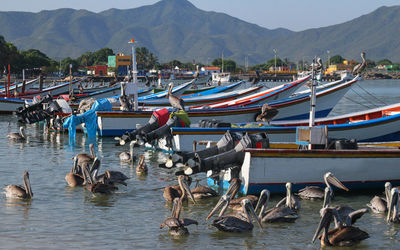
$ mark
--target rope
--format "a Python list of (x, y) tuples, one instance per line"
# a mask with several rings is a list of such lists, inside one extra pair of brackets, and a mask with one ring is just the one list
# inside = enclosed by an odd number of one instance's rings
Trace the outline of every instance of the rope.
[(370, 109), (370, 107), (366, 105), (359, 102), (355, 101), (354, 100), (349, 98), (345, 96), (342, 98), (344, 98), (354, 103), (358, 104), (367, 108)]
[(377, 100), (385, 105), (389, 105), (386, 103), (382, 100), (373, 95), (364, 88), (359, 84), (356, 85), (361, 88), (363, 90), (370, 96)]

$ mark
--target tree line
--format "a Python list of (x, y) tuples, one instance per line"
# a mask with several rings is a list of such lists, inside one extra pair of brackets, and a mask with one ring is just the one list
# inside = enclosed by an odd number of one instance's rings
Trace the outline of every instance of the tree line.
[[(0, 36), (0, 73), (5, 73), (9, 63), (11, 66), (11, 73), (20, 75), (23, 69), (40, 69), (44, 73), (51, 73), (61, 71), (65, 75), (69, 75), (70, 65), (72, 65), (72, 72), (77, 72), (85, 67), (99, 65), (107, 65), (109, 56), (115, 55), (114, 51), (109, 48), (103, 48), (94, 52), (86, 52), (77, 58), (73, 59), (69, 57), (62, 59), (56, 61), (37, 49), (22, 50), (18, 50), (16, 46), (6, 41), (3, 36)], [(217, 58), (212, 61), (210, 65), (206, 65), (201, 63), (187, 62), (182, 62), (175, 59), (164, 63), (160, 63), (156, 55), (150, 51), (145, 47), (137, 47), (135, 51), (136, 55), (138, 69), (146, 71), (153, 69), (159, 70), (168, 69), (173, 69), (178, 66), (181, 69), (196, 70), (196, 66), (213, 66), (222, 67), (222, 58)], [(310, 62), (304, 61), (293, 62), (286, 58), (282, 59), (278, 57), (268, 60), (262, 64), (253, 65), (247, 68), (237, 64), (234, 60), (224, 59), (223, 63), (224, 67), (223, 71), (234, 72), (243, 72), (247, 70), (268, 70), (272, 66), (285, 66), (295, 70), (302, 70), (308, 66)], [(383, 59), (376, 62), (367, 59), (367, 64), (369, 68), (375, 67), (377, 65), (393, 65), (393, 70), (400, 70), (400, 64), (391, 62), (389, 59)], [(335, 55), (330, 58), (330, 64), (337, 64), (341, 63), (346, 59), (339, 55)], [(326, 61), (325, 66), (329, 63)]]

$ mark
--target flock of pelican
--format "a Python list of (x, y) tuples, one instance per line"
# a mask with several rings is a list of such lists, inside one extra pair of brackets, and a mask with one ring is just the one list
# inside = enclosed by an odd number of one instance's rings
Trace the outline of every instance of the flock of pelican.
[[(227, 191), (220, 198), (205, 220), (217, 215), (211, 225), (220, 231), (240, 233), (252, 231), (255, 223), (262, 229), (265, 223), (294, 223), (299, 217), (299, 212), (301, 208), (298, 198), (312, 200), (322, 200), (322, 206), (319, 214), (320, 220), (312, 240), (320, 239), (321, 246), (352, 246), (370, 237), (368, 233), (355, 226), (356, 221), (369, 211), (368, 207), (356, 210), (347, 205), (330, 206), (333, 198), (333, 190), (332, 185), (349, 192), (347, 187), (330, 172), (323, 176), (326, 187), (322, 189), (316, 186), (309, 186), (299, 191), (296, 196), (292, 194), (292, 183), (286, 183), (286, 196), (275, 205), (269, 208), (270, 192), (265, 188), (258, 197), (251, 195), (234, 199), (242, 184), (239, 178), (233, 178)], [(199, 223), (194, 219), (180, 218), (182, 202), (188, 198), (195, 204), (197, 199), (217, 196), (212, 192), (201, 190), (210, 195), (198, 196), (193, 195), (196, 189), (190, 189), (191, 177), (178, 175), (178, 185), (165, 187), (163, 195), (165, 200), (173, 203), (172, 214), (161, 224), (160, 228), (169, 227), (169, 233), (175, 236), (181, 236), (189, 233), (186, 226)], [(400, 223), (400, 213), (399, 209), (400, 199), (398, 187), (392, 188), (391, 183), (385, 183), (385, 198), (375, 196), (367, 205), (373, 213), (387, 213), (387, 222)], [(334, 224), (334, 228), (330, 229), (331, 224)]]
[[(296, 196), (292, 194), (292, 183), (286, 183), (286, 196), (275, 205), (268, 208), (270, 201), (270, 192), (264, 188), (258, 197), (253, 195), (236, 198), (241, 188), (241, 179), (233, 178), (227, 191), (220, 198), (206, 218), (208, 220), (217, 214), (211, 225), (220, 231), (241, 233), (252, 231), (254, 227), (253, 221), (262, 229), (265, 223), (293, 223), (298, 219), (301, 206), (298, 198), (313, 200), (323, 200), (321, 209), (319, 213), (320, 221), (311, 242), (319, 238), (322, 246), (352, 246), (369, 237), (368, 233), (352, 225), (370, 210), (364, 208), (356, 210), (346, 205), (330, 206), (333, 198), (333, 189), (332, 185), (346, 191), (350, 191), (332, 173), (328, 172), (322, 177), (326, 185), (325, 189), (315, 186), (308, 186), (298, 192)], [(95, 194), (109, 194), (118, 189), (117, 184), (128, 185), (125, 181), (129, 178), (120, 171), (106, 170), (100, 174), (100, 160), (96, 155), (94, 145), (90, 143), (89, 148), (90, 154), (82, 153), (74, 156), (72, 169), (66, 174), (65, 179), (70, 188), (81, 186)], [(219, 193), (206, 186), (199, 185), (191, 189), (192, 180), (190, 176), (180, 175), (178, 179), (178, 185), (166, 186), (163, 191), (163, 196), (166, 201), (173, 203), (172, 214), (160, 225), (160, 229), (168, 226), (170, 235), (181, 236), (189, 233), (187, 226), (195, 224), (199, 225), (197, 220), (180, 217), (183, 204), (188, 198), (196, 205), (196, 200), (217, 197)], [(398, 188), (386, 183), (384, 197), (374, 196), (367, 205), (373, 213), (387, 213), (387, 222), (400, 223), (400, 217), (399, 205), (400, 201)], [(4, 188), (6, 197), (22, 199), (32, 199), (33, 195), (28, 172), (24, 172), (23, 177), (24, 186), (18, 185), (9, 185)], [(121, 162), (133, 163), (136, 159), (133, 148), (133, 142), (129, 147), (129, 152), (122, 152), (119, 157)], [(144, 155), (140, 155), (136, 170), (137, 175), (147, 174), (147, 167), (144, 160)], [(26, 138), (22, 128), (19, 133), (9, 133), (8, 139), (23, 142)], [(334, 229), (329, 229), (333, 221)]]

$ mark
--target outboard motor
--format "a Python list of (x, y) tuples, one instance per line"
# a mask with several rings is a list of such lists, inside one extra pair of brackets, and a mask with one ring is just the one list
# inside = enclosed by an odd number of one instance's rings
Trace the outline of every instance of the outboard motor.
[[(153, 112), (152, 116), (151, 117), (147, 123), (141, 127), (134, 130), (130, 132), (125, 132), (122, 136), (120, 140), (125, 142), (125, 143), (136, 139), (136, 136), (140, 134), (146, 134), (166, 124), (169, 118), (169, 111), (165, 108), (161, 109)], [(117, 143), (118, 146), (122, 143)]]
[[(239, 142), (242, 137), (241, 133), (232, 133), (231, 131), (227, 131), (217, 143), (216, 145), (199, 151), (189, 152), (184, 151), (174, 153), (170, 158), (165, 165), (165, 167), (170, 168), (175, 164), (179, 162), (182, 163), (186, 163), (190, 159), (196, 156), (201, 158), (205, 158), (225, 152), (233, 149), (235, 145)], [(163, 167), (162, 164), (160, 164), (160, 167)]]
[(190, 159), (187, 163), (186, 170), (178, 171), (174, 174), (179, 175), (185, 174), (189, 175), (201, 172), (206, 172), (210, 170), (217, 172), (221, 171), (221, 170), (229, 168), (235, 165), (241, 165), (244, 159), (245, 154), (244, 149), (253, 146), (250, 138), (246, 133), (242, 138), (236, 146), (231, 150), (209, 157), (202, 159), (199, 156), (194, 159)]
[(204, 119), (199, 121), (199, 127), (202, 128), (212, 128), (227, 127), (231, 127), (231, 123), (223, 122), (213, 119), (212, 120)]
[(170, 117), (166, 123), (162, 126), (148, 133), (144, 133), (143, 131), (135, 137), (140, 141), (142, 141), (148, 143), (152, 143), (156, 140), (165, 137), (167, 137), (167, 143), (169, 140), (169, 144), (171, 144), (170, 139), (171, 141), (171, 132), (170, 128), (173, 127), (186, 127), (190, 126), (190, 121), (187, 114), (184, 110), (179, 110), (181, 111), (171, 113)]
[(50, 95), (46, 95), (43, 99), (36, 103), (32, 105), (24, 107), (21, 107), (17, 109), (16, 113), (19, 118), (19, 122), (31, 124), (34, 123), (48, 119), (54, 117), (54, 114), (58, 112), (61, 113), (62, 109), (58, 104)]

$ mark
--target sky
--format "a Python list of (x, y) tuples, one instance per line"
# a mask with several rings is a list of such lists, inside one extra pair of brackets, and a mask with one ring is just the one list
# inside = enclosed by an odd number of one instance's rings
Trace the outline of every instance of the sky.
[[(248, 22), (253, 23), (268, 29), (285, 28), (295, 31), (300, 31), (312, 28), (324, 27), (349, 21), (362, 15), (367, 14), (382, 6), (389, 6), (400, 5), (400, 0), (291, 0), (286, 0), (282, 1), (276, 0), (188, 0), (198, 8), (207, 11), (221, 12)], [(17, 11), (38, 12), (42, 10), (51, 10), (62, 8), (85, 9), (94, 12), (100, 12), (111, 8), (126, 9), (139, 7), (145, 5), (150, 5), (159, 1), (157, 0), (50, 0), (11, 0), (13, 1), (2, 0), (1, 11)]]

